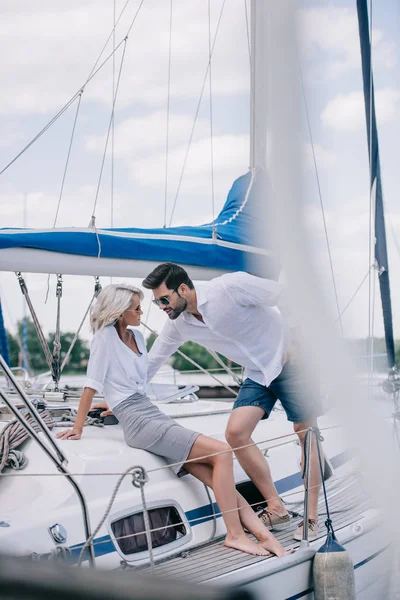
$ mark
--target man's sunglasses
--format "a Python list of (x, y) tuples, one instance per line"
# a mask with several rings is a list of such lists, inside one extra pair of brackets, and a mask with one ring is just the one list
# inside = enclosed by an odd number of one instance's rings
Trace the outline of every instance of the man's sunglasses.
[(167, 306), (170, 302), (170, 298), (175, 291), (179, 296), (177, 289), (174, 289), (170, 295), (163, 296), (159, 298), (156, 298), (152, 299), (153, 304), (154, 304), (157, 306)]

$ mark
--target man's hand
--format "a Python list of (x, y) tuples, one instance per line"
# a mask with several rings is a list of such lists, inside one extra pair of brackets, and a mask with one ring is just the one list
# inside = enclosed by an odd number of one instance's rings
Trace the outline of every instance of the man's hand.
[(97, 404), (93, 406), (92, 405), (92, 409), (106, 409), (99, 415), (102, 417), (108, 416), (113, 414), (111, 410), (109, 408), (106, 402), (101, 402)]

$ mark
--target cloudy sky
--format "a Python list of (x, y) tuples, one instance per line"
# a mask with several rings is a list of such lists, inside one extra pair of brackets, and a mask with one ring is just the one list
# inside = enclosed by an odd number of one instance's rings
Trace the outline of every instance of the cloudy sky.
[[(213, 141), (213, 171), (210, 156), (210, 83), (206, 84), (179, 193), (178, 186), (208, 62), (209, 32), (213, 41), (224, 1), (212, 0), (209, 20), (207, 0), (173, 0), (170, 75), (168, 177), (166, 186), (166, 146), (170, 27), (170, 1), (162, 0), (86, 0), (71, 0), (67, 3), (44, 0), (3, 0), (1, 7), (0, 40), (2, 87), (0, 99), (0, 170), (8, 164), (82, 86), (87, 79), (113, 27), (114, 9), (117, 18), (126, 5), (115, 32), (115, 62), (111, 58), (84, 89), (79, 107), (77, 99), (53, 126), (0, 176), (0, 226), (19, 227), (25, 222), (28, 227), (53, 227), (74, 120), (77, 115), (73, 144), (56, 225), (86, 227), (93, 213), (111, 110), (113, 91), (124, 56), (115, 109), (114, 153), (109, 143), (95, 211), (98, 227), (156, 227), (169, 224), (176, 199), (172, 225), (199, 224), (210, 220), (221, 209), (233, 180), (249, 168), (249, 52), (244, 0), (225, 0), (212, 60), (211, 98)], [(368, 235), (369, 175), (355, 0), (304, 0), (298, 3), (302, 26), (301, 63), (340, 306), (344, 307), (368, 271)], [(373, 2), (373, 60), (393, 299), (395, 334), (400, 337), (400, 254), (394, 236), (400, 236), (398, 165), (400, 130), (400, 73), (398, 35), (400, 24), (400, 10), (398, 1)], [(317, 185), (311, 157), (310, 139), (304, 130), (307, 196), (306, 217), (317, 272), (330, 303), (334, 298)], [(75, 330), (90, 299), (94, 282), (86, 277), (64, 277), (62, 329)], [(28, 275), (29, 289), (46, 332), (55, 329), (54, 277), (50, 279), (50, 297), (46, 305), (47, 275)], [(0, 292), (7, 327), (13, 331), (24, 306), (14, 274), (0, 273)], [(366, 282), (343, 318), (344, 331), (349, 337), (368, 335), (368, 286)], [(148, 316), (149, 324), (159, 329), (164, 319), (154, 308)], [(111, 54), (113, 46), (112, 35), (98, 66)], [(375, 333), (382, 334), (380, 310), (377, 304)], [(147, 316), (150, 295), (146, 296), (145, 312)], [(212, 173), (214, 182), (214, 210), (212, 199)]]

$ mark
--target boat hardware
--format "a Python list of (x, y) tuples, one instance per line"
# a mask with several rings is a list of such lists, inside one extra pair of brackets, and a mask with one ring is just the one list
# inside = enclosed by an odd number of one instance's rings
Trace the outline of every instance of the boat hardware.
[(49, 430), (41, 418), (36, 409), (28, 399), (18, 384), (1, 355), (0, 356), (0, 366), (3, 370), (6, 376), (12, 383), (29, 411), (46, 437), (50, 441), (52, 448), (56, 451), (56, 456), (53, 452), (35, 431), (31, 425), (26, 421), (19, 411), (0, 388), (0, 397), (18, 421), (44, 451), (58, 469), (72, 485), (76, 492), (80, 503), (84, 526), (85, 536), (88, 541), (87, 546), (89, 554), (89, 562), (90, 566), (94, 566), (95, 560), (94, 549), (90, 539), (91, 533), (88, 509), (84, 496), (78, 484), (65, 466), (67, 462), (66, 458), (62, 452), (58, 447)]

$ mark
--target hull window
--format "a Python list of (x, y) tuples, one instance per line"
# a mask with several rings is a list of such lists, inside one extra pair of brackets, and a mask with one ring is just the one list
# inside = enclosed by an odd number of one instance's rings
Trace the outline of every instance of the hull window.
[[(186, 530), (185, 526), (182, 522), (178, 510), (173, 506), (153, 508), (148, 511), (149, 516), (150, 528), (158, 531), (151, 531), (152, 545), (154, 549), (176, 541), (186, 535)], [(117, 544), (124, 555), (130, 555), (147, 551), (147, 545), (143, 512), (139, 512), (125, 516), (111, 523), (111, 528)]]

